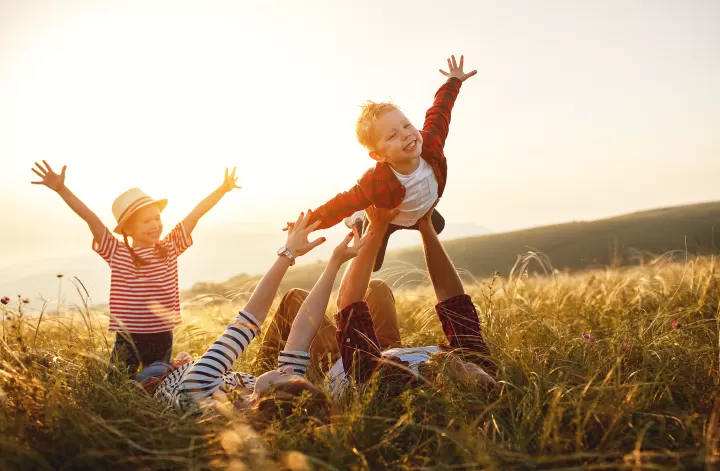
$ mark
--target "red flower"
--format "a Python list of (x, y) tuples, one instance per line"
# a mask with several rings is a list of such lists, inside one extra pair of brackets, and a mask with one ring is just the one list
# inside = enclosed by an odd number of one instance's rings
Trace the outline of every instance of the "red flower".
[(672, 329), (678, 329), (680, 328), (680, 324), (679, 321), (675, 320), (672, 323)]
[(623, 343), (621, 347), (622, 352), (623, 351), (627, 351), (630, 347), (628, 343)]
[(22, 301), (24, 304), (28, 304), (30, 303), (30, 299), (26, 297), (22, 299)]
[(4, 297), (0, 298), (0, 303), (4, 304), (2, 305), (6, 305), (10, 302), (10, 298), (7, 296), (2, 296)]

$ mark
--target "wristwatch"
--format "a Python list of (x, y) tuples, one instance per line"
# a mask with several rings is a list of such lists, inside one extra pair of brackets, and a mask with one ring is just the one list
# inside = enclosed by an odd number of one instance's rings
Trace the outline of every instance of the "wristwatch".
[(277, 256), (285, 256), (290, 260), (291, 264), (291, 266), (295, 264), (295, 258), (292, 253), (288, 250), (286, 246), (282, 246), (277, 252)]

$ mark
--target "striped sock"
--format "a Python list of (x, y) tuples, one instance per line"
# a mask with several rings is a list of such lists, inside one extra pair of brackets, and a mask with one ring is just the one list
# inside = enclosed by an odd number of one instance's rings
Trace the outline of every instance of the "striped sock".
[(278, 358), (279, 368), (289, 365), (293, 368), (295, 374), (299, 376), (304, 376), (310, 359), (309, 353), (302, 351), (286, 351), (284, 350), (279, 353)]

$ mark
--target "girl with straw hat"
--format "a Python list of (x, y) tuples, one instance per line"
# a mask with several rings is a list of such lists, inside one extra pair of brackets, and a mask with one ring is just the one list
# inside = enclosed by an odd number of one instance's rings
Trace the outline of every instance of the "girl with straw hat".
[(66, 165), (59, 174), (55, 173), (47, 162), (43, 160), (43, 165), (36, 163), (32, 170), (41, 179), (31, 183), (44, 185), (58, 193), (73, 211), (87, 223), (93, 235), (93, 249), (109, 264), (111, 272), (109, 332), (116, 332), (116, 339), (110, 360), (112, 364), (122, 360), (133, 376), (141, 364), (148, 365), (157, 361), (170, 363), (173, 340), (173, 328), (181, 323), (177, 259), (193, 242), (191, 235), (199, 219), (217, 204), (226, 193), (236, 188), (235, 168), (229, 175), (227, 168), (223, 183), (193, 209), (191, 213), (161, 240), (163, 227), (161, 213), (168, 203), (166, 199), (155, 200), (137, 188), (126, 191), (115, 200), (112, 209), (117, 223), (113, 232), (124, 237), (122, 242), (111, 233), (96, 215), (65, 186)]

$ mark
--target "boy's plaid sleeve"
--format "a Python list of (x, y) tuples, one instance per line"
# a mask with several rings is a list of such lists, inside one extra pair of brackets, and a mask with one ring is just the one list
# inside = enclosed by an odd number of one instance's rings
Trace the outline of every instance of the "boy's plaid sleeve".
[(340, 352), (345, 372), (357, 382), (362, 383), (370, 378), (378, 365), (378, 361), (381, 357), (381, 352), (367, 302), (361, 301), (349, 305), (336, 314), (336, 339)]
[(464, 294), (447, 299), (435, 306), (436, 312), (441, 322), (442, 328), (450, 345), (440, 346), (444, 350), (453, 351), (468, 360), (478, 364), (492, 374), (496, 368), (490, 357), (490, 351), (482, 335), (478, 315), (470, 295)]
[(436, 93), (433, 104), (427, 111), (423, 129), (424, 134), (430, 136), (435, 139), (441, 148), (444, 147), (449, 131), (449, 127), (451, 116), (451, 112), (458, 94), (462, 83), (459, 79), (452, 77), (447, 80), (439, 89)]
[(324, 229), (332, 227), (357, 211), (367, 208), (372, 203), (364, 194), (358, 183), (353, 188), (346, 192), (340, 193), (326, 203), (314, 210), (309, 224), (311, 224), (320, 219), (321, 223), (317, 229)]

